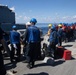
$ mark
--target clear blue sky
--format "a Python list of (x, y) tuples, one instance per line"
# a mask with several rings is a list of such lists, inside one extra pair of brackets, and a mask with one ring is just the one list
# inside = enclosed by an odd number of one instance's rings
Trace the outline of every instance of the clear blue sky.
[(56, 23), (54, 22), (58, 23), (63, 22), (68, 22), (68, 23), (72, 22), (76, 22), (76, 0), (0, 0), (0, 4), (6, 5), (14, 11), (16, 16), (16, 23), (25, 23), (31, 19), (33, 17), (37, 19), (38, 21), (38, 23)]

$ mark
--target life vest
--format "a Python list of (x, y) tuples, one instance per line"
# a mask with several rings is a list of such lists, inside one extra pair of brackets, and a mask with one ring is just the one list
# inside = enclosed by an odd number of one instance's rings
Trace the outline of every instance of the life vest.
[(75, 30), (75, 26), (73, 24), (73, 30)]
[(63, 26), (62, 29), (64, 31), (66, 31), (66, 26)]
[(35, 26), (31, 26), (27, 28), (27, 39), (26, 39), (28, 43), (33, 42), (31, 43), (38, 42), (40, 41), (40, 32), (39, 28), (38, 28)]

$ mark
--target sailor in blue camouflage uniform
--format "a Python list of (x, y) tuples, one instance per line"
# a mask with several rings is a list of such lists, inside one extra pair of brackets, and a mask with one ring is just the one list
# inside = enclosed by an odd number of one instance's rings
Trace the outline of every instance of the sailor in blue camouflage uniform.
[[(11, 62), (15, 61), (13, 60), (15, 59), (16, 61), (20, 61), (21, 50), (20, 39), (20, 35), (17, 31), (17, 29), (16, 25), (13, 25), (12, 30), (11, 32), (10, 30), (10, 38), (11, 50), (10, 57), (11, 55)], [(15, 49), (17, 53), (16, 54), (17, 58), (16, 56), (16, 60), (15, 57)]]
[(27, 49), (28, 53), (27, 55), (28, 57), (28, 63), (27, 67), (29, 68), (33, 68), (36, 60), (41, 54), (40, 47), (41, 49), (41, 45), (40, 42), (41, 44), (40, 37), (40, 32), (39, 28), (34, 25), (38, 22), (37, 21), (35, 18), (32, 18), (30, 21), (31, 25), (27, 28), (26, 32), (25, 43), (27, 42), (27, 47), (28, 51)]
[(58, 26), (58, 46), (62, 46), (62, 42), (63, 34), (62, 25), (60, 23)]
[(49, 37), (49, 46), (48, 47), (52, 58), (55, 59), (56, 47), (57, 42), (58, 44), (57, 32), (56, 31), (56, 27), (53, 25), (51, 28), (51, 33)]

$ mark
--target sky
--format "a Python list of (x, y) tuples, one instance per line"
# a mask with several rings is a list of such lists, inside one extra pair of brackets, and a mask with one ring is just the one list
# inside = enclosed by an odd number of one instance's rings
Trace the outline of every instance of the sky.
[(0, 5), (7, 5), (8, 7), (9, 8), (15, 12), (15, 15), (16, 23), (25, 23), (29, 21), (30, 21), (31, 18), (36, 18), (38, 23), (65, 23), (63, 22), (68, 23), (76, 22), (76, 0), (0, 0)]

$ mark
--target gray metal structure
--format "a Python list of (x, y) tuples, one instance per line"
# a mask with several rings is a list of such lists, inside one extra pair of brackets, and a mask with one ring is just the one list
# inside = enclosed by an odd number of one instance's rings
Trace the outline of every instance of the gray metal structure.
[(9, 6), (6, 6), (0, 5), (0, 23), (8, 23), (15, 24), (15, 14), (12, 10), (7, 7)]

